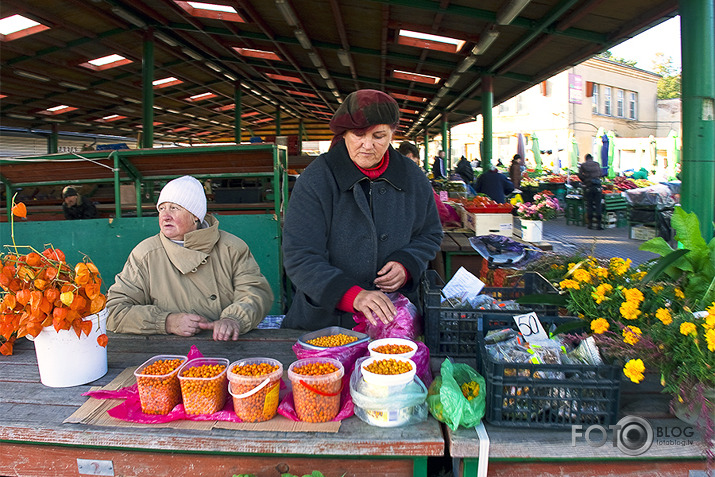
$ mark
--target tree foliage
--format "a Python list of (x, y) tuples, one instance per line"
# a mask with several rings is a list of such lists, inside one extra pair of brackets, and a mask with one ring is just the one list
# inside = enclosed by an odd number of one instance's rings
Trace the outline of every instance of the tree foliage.
[(658, 99), (669, 99), (681, 97), (681, 71), (673, 66), (673, 61), (671, 57), (667, 57), (662, 53), (657, 53), (653, 63), (653, 71), (662, 76), (657, 85), (657, 95)]

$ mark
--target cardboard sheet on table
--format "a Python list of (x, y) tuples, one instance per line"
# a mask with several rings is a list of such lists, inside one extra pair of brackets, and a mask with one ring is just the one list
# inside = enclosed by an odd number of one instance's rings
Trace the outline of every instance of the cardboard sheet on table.
[[(89, 425), (144, 428), (165, 428), (209, 430), (214, 428), (253, 431), (302, 432), (314, 432), (337, 433), (340, 427), (340, 422), (313, 423), (293, 421), (279, 415), (268, 421), (257, 423), (241, 423), (225, 421), (198, 421), (180, 420), (157, 424), (145, 424), (129, 422), (114, 418), (108, 415), (107, 411), (122, 402), (122, 400), (89, 398), (85, 403), (63, 422)], [(92, 388), (92, 390), (115, 390), (135, 384), (134, 367), (123, 370), (113, 381), (103, 387)]]

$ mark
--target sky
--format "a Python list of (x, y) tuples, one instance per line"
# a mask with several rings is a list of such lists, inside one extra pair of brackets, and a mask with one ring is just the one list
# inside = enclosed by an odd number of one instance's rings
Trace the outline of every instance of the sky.
[(681, 66), (680, 33), (680, 17), (676, 16), (642, 33), (635, 37), (620, 44), (610, 49), (611, 53), (615, 56), (628, 60), (636, 60), (638, 68), (652, 71), (652, 62), (655, 57), (656, 53), (664, 53), (665, 57), (671, 57), (673, 61), (672, 66), (679, 70)]

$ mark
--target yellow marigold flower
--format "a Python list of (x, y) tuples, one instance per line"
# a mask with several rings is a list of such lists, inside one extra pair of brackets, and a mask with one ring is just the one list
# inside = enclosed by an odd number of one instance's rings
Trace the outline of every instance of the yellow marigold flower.
[(594, 276), (595, 276), (602, 279), (607, 279), (608, 277), (608, 270), (607, 268), (599, 267), (595, 267), (592, 272)]
[(591, 296), (596, 303), (600, 304), (607, 299), (603, 293), (599, 292), (598, 288), (595, 291), (591, 293)]
[(626, 326), (623, 330), (622, 334), (624, 338), (624, 342), (628, 344), (635, 345), (640, 339), (642, 332), (639, 327), (631, 326)]
[(579, 290), (580, 288), (580, 284), (575, 280), (569, 279), (565, 279), (559, 283), (559, 286), (563, 289), (568, 289), (570, 288), (575, 290)]
[(638, 308), (639, 304), (638, 303), (626, 301), (621, 304), (620, 308), (620, 312), (622, 316), (626, 319), (631, 320), (637, 319), (641, 312)]
[(675, 297), (679, 299), (684, 299), (685, 297), (684, 293), (683, 292), (680, 288), (675, 288), (674, 291)]
[(580, 268), (576, 270), (575, 270), (573, 274), (573, 277), (576, 281), (581, 282), (585, 282), (589, 283), (591, 282), (591, 278), (590, 273), (586, 270)]
[(710, 314), (705, 317), (705, 323), (703, 323), (703, 327), (706, 329), (715, 329), (715, 315)]
[(714, 303), (710, 306), (706, 308), (706, 312), (707, 311), (709, 315), (715, 316), (715, 302), (712, 302)]
[(617, 275), (622, 276), (627, 272), (630, 267), (632, 262), (630, 259), (625, 260), (621, 258), (615, 257), (610, 260), (609, 268)]
[(631, 302), (635, 302), (633, 303), (639, 304), (644, 301), (644, 297), (641, 291), (635, 288), (627, 289), (622, 290), (626, 300), (626, 301)]
[(597, 334), (601, 334), (608, 330), (610, 326), (607, 320), (603, 318), (598, 318), (591, 322), (591, 330)]
[(659, 285), (655, 285), (651, 287), (652, 291), (656, 294), (660, 293), (664, 288), (663, 286)]
[(623, 369), (625, 374), (632, 382), (637, 383), (641, 382), (644, 378), (644, 374), (645, 368), (643, 361), (640, 359), (630, 359), (625, 365)]
[(696, 325), (690, 322), (685, 322), (680, 325), (680, 330), (679, 328), (680, 333), (686, 336), (690, 334), (697, 336), (697, 329)]
[(656, 318), (660, 320), (666, 326), (671, 324), (673, 320), (671, 314), (669, 310), (664, 308), (659, 308), (656, 312)]
[(715, 329), (709, 329), (705, 334), (708, 350), (712, 352), (715, 352)]

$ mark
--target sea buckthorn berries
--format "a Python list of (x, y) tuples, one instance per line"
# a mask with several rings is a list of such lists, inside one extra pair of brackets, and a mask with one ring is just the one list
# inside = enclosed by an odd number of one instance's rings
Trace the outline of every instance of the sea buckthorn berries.
[(387, 345), (382, 345), (374, 347), (373, 350), (374, 352), (382, 354), (405, 354), (413, 351), (413, 347), (408, 345), (390, 344), (385, 344)]
[[(330, 362), (314, 362), (294, 367), (292, 371), (296, 376), (292, 376), (294, 404), (299, 419), (306, 422), (326, 422), (332, 420), (338, 413), (340, 406), (340, 393), (342, 385), (341, 377), (339, 373), (332, 379), (326, 376), (337, 372), (339, 368)], [(325, 376), (325, 379), (315, 379), (320, 376)]]
[(344, 334), (340, 333), (341, 334), (322, 336), (312, 339), (305, 342), (318, 347), (334, 347), (343, 346), (354, 342), (358, 340), (358, 337)]
[(212, 414), (223, 408), (226, 399), (227, 387), (226, 364), (204, 364), (185, 368), (179, 375), (184, 406), (186, 414)]
[(374, 374), (387, 375), (397, 375), (409, 372), (413, 369), (410, 363), (406, 361), (398, 360), (391, 358), (376, 360), (369, 364), (364, 369)]
[(177, 375), (177, 370), (184, 361), (183, 359), (160, 359), (148, 365), (142, 369), (137, 373), (137, 382), (141, 405), (142, 412), (148, 414), (159, 414), (164, 415), (169, 413), (175, 406), (181, 402), (181, 391), (179, 381)]
[[(260, 422), (268, 420), (275, 416), (279, 400), (279, 384), (282, 373), (276, 373), (281, 367), (280, 365), (263, 362), (261, 363), (249, 363), (241, 365), (236, 365), (231, 368), (233, 375), (229, 376), (235, 414), (244, 422)], [(261, 386), (266, 378), (270, 379), (268, 384), (252, 394), (244, 397), (236, 397), (250, 392)]]

